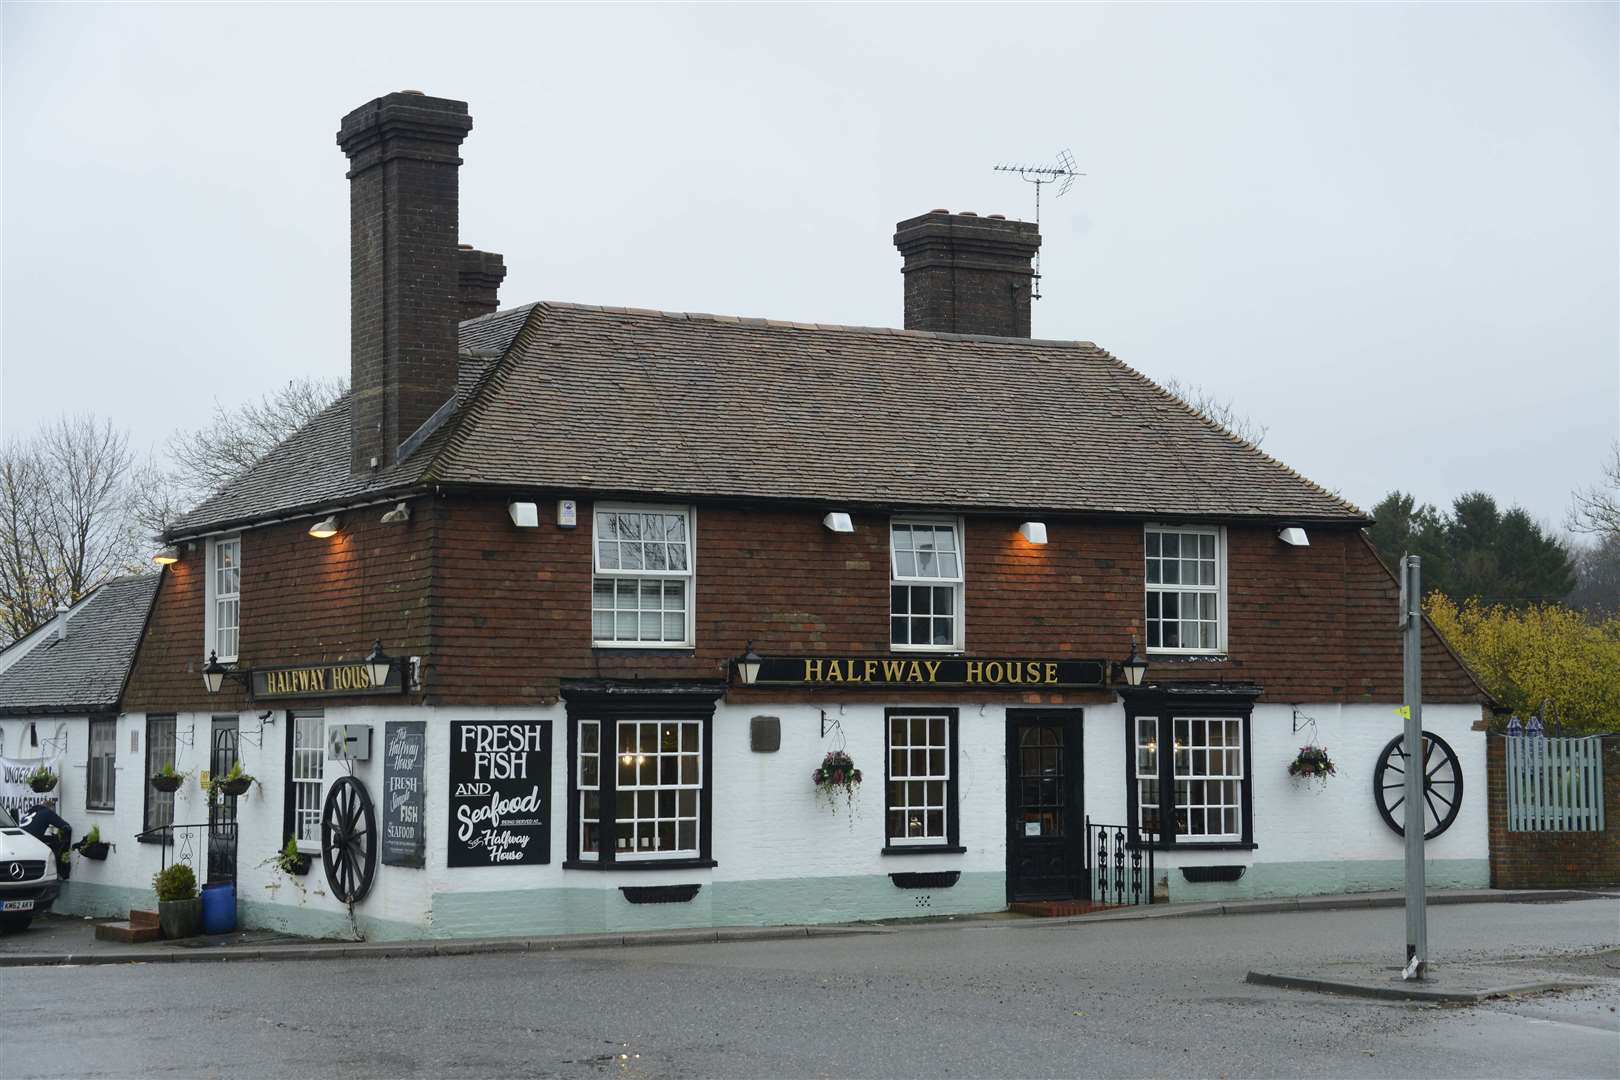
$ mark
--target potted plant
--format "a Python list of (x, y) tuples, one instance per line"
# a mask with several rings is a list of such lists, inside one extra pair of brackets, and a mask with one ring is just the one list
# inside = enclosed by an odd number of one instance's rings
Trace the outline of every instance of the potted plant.
[(312, 865), (312, 856), (297, 849), (295, 838), (289, 836), (284, 847), (267, 861), (274, 864), (277, 869), (291, 876), (308, 874)]
[(99, 826), (95, 825), (89, 831), (75, 846), (82, 856), (97, 861), (105, 860), (111, 846), (106, 842), (102, 841)]
[(240, 760), (236, 760), (232, 765), (229, 771), (222, 776), (215, 778), (203, 773), (200, 783), (209, 796), (211, 801), (218, 794), (233, 798), (243, 795), (256, 780), (253, 776), (244, 772)]
[(35, 792), (43, 794), (55, 789), (59, 781), (59, 776), (46, 765), (41, 764), (29, 773), (25, 779), (30, 788)]
[(172, 762), (166, 762), (148, 779), (151, 785), (156, 791), (171, 793), (176, 791), (190, 774), (186, 772), (177, 771)]
[(1293, 777), (1316, 781), (1324, 785), (1329, 776), (1336, 774), (1336, 766), (1330, 758), (1325, 747), (1307, 745), (1302, 747), (1288, 767), (1289, 774)]
[(861, 770), (856, 767), (851, 756), (842, 750), (828, 752), (823, 761), (813, 772), (813, 780), (819, 795), (824, 796), (832, 807), (836, 809), (836, 799), (841, 793), (847, 806), (852, 808), (852, 803), (862, 779)]
[(154, 876), (153, 883), (159, 906), (159, 922), (164, 937), (170, 939), (193, 936), (197, 933), (201, 914), (201, 902), (198, 896), (195, 876), (188, 864), (176, 862)]

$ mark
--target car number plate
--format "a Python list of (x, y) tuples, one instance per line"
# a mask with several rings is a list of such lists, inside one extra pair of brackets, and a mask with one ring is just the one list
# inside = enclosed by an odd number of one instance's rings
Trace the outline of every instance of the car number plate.
[(12, 900), (0, 902), (0, 911), (6, 912), (31, 911), (34, 907), (34, 901), (31, 899), (23, 900)]

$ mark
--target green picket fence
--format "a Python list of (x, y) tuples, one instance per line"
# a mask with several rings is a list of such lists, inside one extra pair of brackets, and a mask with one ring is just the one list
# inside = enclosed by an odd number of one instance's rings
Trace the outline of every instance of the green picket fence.
[(1544, 832), (1603, 831), (1604, 826), (1602, 738), (1548, 738), (1514, 736), (1506, 738), (1506, 761), (1509, 831)]

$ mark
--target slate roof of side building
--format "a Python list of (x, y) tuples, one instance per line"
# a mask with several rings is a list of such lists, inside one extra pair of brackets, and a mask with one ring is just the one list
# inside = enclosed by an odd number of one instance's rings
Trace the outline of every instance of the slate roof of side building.
[(350, 476), (348, 401), (338, 402), (170, 529), (170, 538), (402, 492), (426, 484), (969, 511), (1029, 511), (1185, 519), (1365, 523), (1369, 515), (1213, 423), (1093, 343), (811, 324), (546, 302), (499, 312), (461, 323), (460, 406), (403, 461), (369, 476)]
[(0, 715), (27, 715), (52, 713), (83, 714), (111, 710), (119, 703), (161, 576), (155, 573), (112, 579), (98, 587), (71, 609), (65, 637), (58, 638), (54, 620), (34, 632), (41, 637), (30, 646), (26, 638), (15, 645), (29, 650), (0, 674)]

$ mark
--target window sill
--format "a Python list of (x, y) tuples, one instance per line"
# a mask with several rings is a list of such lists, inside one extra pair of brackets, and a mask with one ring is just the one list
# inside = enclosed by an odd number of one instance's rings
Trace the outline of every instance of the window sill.
[(1166, 662), (1183, 661), (1228, 662), (1231, 658), (1227, 651), (1166, 651), (1155, 649), (1150, 649), (1146, 651), (1149, 658), (1155, 658)]
[(695, 653), (695, 645), (675, 643), (628, 643), (598, 642), (592, 641), (591, 649), (617, 652), (624, 651), (678, 653)]
[(880, 854), (886, 856), (900, 856), (942, 854), (964, 854), (967, 850), (964, 846), (956, 845), (942, 844), (940, 845), (889, 845), (881, 849)]
[(1215, 851), (1255, 851), (1259, 845), (1253, 842), (1229, 841), (1206, 842), (1188, 841), (1183, 842), (1161, 841), (1151, 845), (1155, 850), (1162, 851), (1192, 852)]
[(84, 812), (92, 814), (113, 815), (116, 813), (116, 809), (112, 807), (86, 807)]
[(172, 833), (166, 834), (166, 836), (149, 836), (144, 833), (136, 836), (137, 842), (144, 844), (151, 844), (172, 847), (173, 845)]
[(665, 860), (640, 860), (600, 862), (593, 860), (565, 859), (561, 865), (563, 870), (578, 870), (604, 872), (623, 871), (639, 872), (644, 871), (698, 869), (709, 869), (719, 865), (714, 859), (694, 858), (681, 858)]

